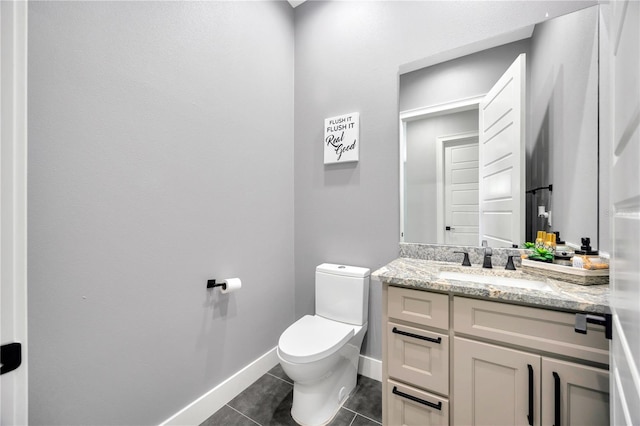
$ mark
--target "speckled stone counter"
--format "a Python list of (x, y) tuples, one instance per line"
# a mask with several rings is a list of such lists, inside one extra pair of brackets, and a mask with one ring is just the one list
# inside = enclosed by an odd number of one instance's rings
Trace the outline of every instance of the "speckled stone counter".
[(546, 278), (545, 283), (551, 287), (553, 291), (544, 291), (479, 283), (468, 280), (462, 281), (439, 278), (440, 271), (464, 272), (468, 274), (501, 276), (521, 279), (540, 280), (540, 278), (524, 273), (520, 270), (514, 271), (508, 271), (501, 268), (484, 269), (477, 265), (470, 267), (463, 267), (455, 263), (401, 257), (374, 272), (372, 278), (388, 284), (405, 287), (487, 299), (522, 304), (544, 308), (580, 312), (609, 313), (609, 285), (583, 286)]
[[(462, 254), (456, 253), (461, 251), (469, 253), (470, 260), (472, 264), (483, 264), (484, 249), (480, 247), (414, 243), (405, 243), (403, 242), (399, 244), (400, 257), (405, 258), (410, 258), (448, 262), (462, 262)], [(517, 268), (521, 265), (520, 256), (523, 250), (511, 248), (502, 248), (496, 247), (492, 249), (492, 262), (494, 267), (504, 267), (507, 263), (507, 259), (509, 255), (514, 256), (513, 260)]]

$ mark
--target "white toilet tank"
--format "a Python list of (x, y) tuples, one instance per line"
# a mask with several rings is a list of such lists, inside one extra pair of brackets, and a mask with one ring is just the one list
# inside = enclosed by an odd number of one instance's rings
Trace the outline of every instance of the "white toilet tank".
[(368, 305), (370, 270), (366, 268), (325, 263), (316, 267), (315, 294), (315, 300), (316, 314), (329, 319), (355, 325), (364, 325), (368, 319)]

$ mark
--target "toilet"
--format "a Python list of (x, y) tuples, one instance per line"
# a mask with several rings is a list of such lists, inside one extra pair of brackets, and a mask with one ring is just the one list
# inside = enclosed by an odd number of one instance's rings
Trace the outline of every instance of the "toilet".
[(316, 267), (315, 282), (315, 315), (306, 315), (287, 328), (280, 337), (277, 349), (278, 357), (283, 370), (294, 382), (291, 416), (299, 424), (305, 426), (318, 426), (327, 424), (333, 419), (342, 404), (355, 388), (360, 350), (367, 328), (370, 269), (365, 268), (324, 263)]

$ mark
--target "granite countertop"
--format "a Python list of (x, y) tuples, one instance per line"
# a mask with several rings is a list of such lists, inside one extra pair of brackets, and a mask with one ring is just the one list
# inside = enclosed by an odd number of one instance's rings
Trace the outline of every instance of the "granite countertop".
[[(502, 269), (484, 269), (479, 265), (464, 267), (454, 263), (410, 258), (399, 258), (372, 273), (372, 278), (392, 285), (418, 289), (444, 292), (452, 294), (469, 296), (546, 308), (581, 312), (610, 313), (609, 302), (609, 285), (584, 286), (547, 278), (543, 279), (520, 271), (509, 271)], [(539, 281), (543, 281), (553, 290), (545, 291), (480, 283), (469, 280), (462, 281), (439, 278), (440, 271), (463, 272), (469, 274), (498, 276)]]

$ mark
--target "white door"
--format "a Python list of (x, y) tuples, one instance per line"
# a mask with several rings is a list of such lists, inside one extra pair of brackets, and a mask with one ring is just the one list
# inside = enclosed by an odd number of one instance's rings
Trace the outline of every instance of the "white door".
[(480, 215), (480, 241), (485, 240), (493, 247), (510, 247), (514, 244), (524, 243), (524, 191), (521, 187), (524, 183), (525, 125), (525, 92), (526, 61), (525, 54), (520, 54), (518, 57), (480, 103), (479, 113), (480, 141), (479, 145)]
[[(27, 1), (0, 1), (0, 126), (1, 130), (0, 159), (0, 273), (1, 280), (0, 291), (0, 343), (2, 347), (2, 374), (0, 378), (0, 425), (28, 425), (26, 346), (27, 333), (26, 304), (27, 300), (26, 285), (26, 112)], [(18, 368), (12, 369), (16, 362), (20, 357), (23, 361)]]
[(453, 245), (462, 245), (475, 246), (478, 242), (478, 140), (476, 136), (471, 138), (452, 141), (444, 143), (444, 211), (445, 223), (444, 244)]
[(609, 37), (612, 115), (612, 167), (611, 172), (610, 203), (612, 222), (612, 236), (611, 303), (613, 318), (613, 336), (611, 348), (611, 425), (640, 425), (640, 245), (640, 139), (640, 1), (613, 1), (610, 7)]

